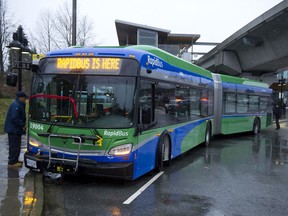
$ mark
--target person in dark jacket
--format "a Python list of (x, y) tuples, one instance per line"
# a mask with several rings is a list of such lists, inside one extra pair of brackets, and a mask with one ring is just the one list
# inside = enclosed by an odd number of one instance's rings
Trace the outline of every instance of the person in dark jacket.
[(8, 135), (9, 152), (8, 161), (8, 166), (11, 167), (22, 167), (23, 162), (19, 161), (19, 157), (21, 149), (21, 139), (22, 135), (26, 133), (26, 119), (25, 106), (26, 94), (21, 91), (16, 94), (16, 99), (13, 101), (8, 110), (5, 123), (4, 130)]
[(274, 104), (273, 112), (275, 117), (276, 128), (277, 130), (280, 129), (280, 125), (279, 120), (281, 116), (281, 107), (280, 105), (276, 103), (277, 104)]

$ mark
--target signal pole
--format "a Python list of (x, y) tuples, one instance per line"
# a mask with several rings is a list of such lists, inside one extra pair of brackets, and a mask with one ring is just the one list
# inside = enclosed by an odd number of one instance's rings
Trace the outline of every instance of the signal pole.
[(73, 0), (72, 16), (72, 46), (75, 46), (76, 44), (76, 29), (77, 15), (76, 17), (77, 13), (77, 0)]

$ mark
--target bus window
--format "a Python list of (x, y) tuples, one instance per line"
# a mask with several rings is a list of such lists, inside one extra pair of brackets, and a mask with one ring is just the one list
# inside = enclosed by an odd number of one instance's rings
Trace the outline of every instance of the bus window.
[(237, 97), (237, 113), (247, 113), (248, 111), (248, 96), (243, 94), (238, 94)]
[(190, 92), (190, 111), (191, 117), (196, 116), (200, 116), (200, 91), (197, 89), (191, 89)]
[(201, 90), (200, 105), (200, 115), (203, 117), (208, 116), (208, 91), (206, 90)]
[(259, 96), (251, 95), (249, 97), (249, 112), (251, 113), (255, 113), (259, 112)]
[(208, 90), (208, 115), (210, 116), (214, 114), (214, 92), (212, 90)]
[(189, 89), (187, 88), (176, 88), (174, 87), (171, 93), (169, 98), (169, 102), (166, 104), (165, 105), (165, 111), (170, 117), (172, 121), (172, 118), (175, 122), (178, 121), (183, 121), (187, 120), (187, 117), (190, 118), (190, 108)]
[(142, 80), (141, 85), (139, 101), (139, 123), (142, 124), (149, 124), (153, 122), (154, 120), (154, 110), (155, 102), (153, 101), (154, 99), (154, 84), (149, 82), (143, 81)]
[(268, 97), (262, 97), (264, 96), (260, 97), (260, 111), (262, 112), (266, 112), (267, 110), (268, 101)]
[(225, 114), (234, 113), (236, 112), (236, 94), (232, 93), (225, 93), (224, 98), (224, 112)]

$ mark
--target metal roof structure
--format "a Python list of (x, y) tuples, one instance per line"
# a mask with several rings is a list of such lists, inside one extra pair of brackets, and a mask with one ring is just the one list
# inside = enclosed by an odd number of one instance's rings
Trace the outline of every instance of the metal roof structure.
[(275, 72), (280, 69), (288, 66), (288, 0), (284, 0), (277, 5), (261, 15), (236, 32), (213, 49), (195, 62), (196, 64), (213, 72), (235, 75), (241, 75), (242, 72), (247, 72), (256, 76), (260, 76), (266, 73)]

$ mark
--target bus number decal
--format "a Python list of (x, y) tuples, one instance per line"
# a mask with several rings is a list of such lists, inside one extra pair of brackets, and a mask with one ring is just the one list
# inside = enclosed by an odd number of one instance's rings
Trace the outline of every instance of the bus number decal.
[(30, 123), (30, 129), (42, 130), (43, 132), (44, 128), (42, 124)]

